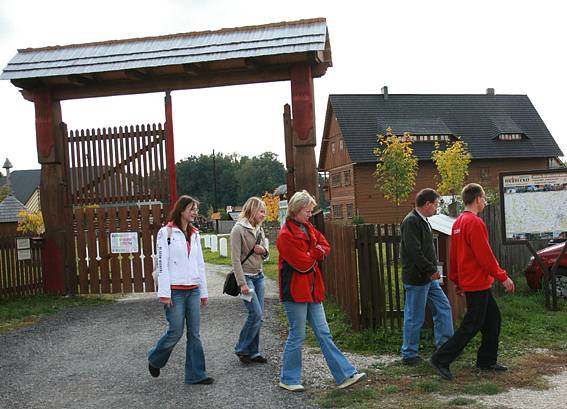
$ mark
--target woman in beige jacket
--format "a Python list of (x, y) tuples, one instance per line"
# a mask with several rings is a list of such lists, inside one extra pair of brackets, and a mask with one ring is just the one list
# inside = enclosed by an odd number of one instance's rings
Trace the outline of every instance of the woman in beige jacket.
[(245, 306), (248, 311), (248, 316), (241, 330), (238, 342), (235, 347), (235, 352), (242, 363), (266, 363), (267, 359), (259, 353), (259, 335), (263, 318), (264, 304), (264, 275), (262, 269), (263, 261), (267, 259), (268, 253), (264, 232), (261, 225), (266, 216), (266, 207), (263, 201), (257, 197), (251, 197), (246, 202), (237, 222), (231, 232), (231, 255), (233, 268), (237, 282), (240, 287)]

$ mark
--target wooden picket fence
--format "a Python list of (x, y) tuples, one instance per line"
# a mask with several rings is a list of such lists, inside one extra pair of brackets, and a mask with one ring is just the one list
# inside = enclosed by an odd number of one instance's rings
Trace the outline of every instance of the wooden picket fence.
[[(155, 291), (152, 274), (155, 243), (155, 237), (162, 223), (166, 209), (161, 204), (152, 205), (85, 208), (78, 208), (74, 210), (74, 233), (76, 254), (77, 286), (79, 294), (147, 292)], [(135, 253), (111, 253), (110, 235), (117, 232), (137, 232), (139, 252)]]
[(37, 240), (30, 240), (30, 246), (31, 260), (18, 260), (18, 252), (16, 244), (16, 239), (22, 236), (0, 236), (0, 297), (33, 295), (43, 293), (42, 252), (43, 242), (41, 239)]
[(147, 125), (69, 131), (66, 153), (69, 166), (68, 173), (72, 203), (77, 206), (134, 202), (168, 201), (168, 176), (166, 162), (166, 132), (162, 124)]
[(399, 229), (394, 225), (378, 225), (370, 224), (354, 226), (327, 222), (324, 226), (324, 233), (332, 248), (331, 254), (322, 264), (322, 269), (328, 294), (337, 302), (350, 318), (353, 329), (374, 328), (382, 327), (392, 329), (401, 328), (403, 317), (403, 286), (401, 280), (401, 268), (399, 264)]
[(327, 293), (337, 302), (350, 318), (354, 329), (360, 329), (360, 297), (356, 261), (356, 255), (355, 232), (353, 226), (329, 223), (325, 223), (324, 233), (331, 246), (332, 250), (330, 254), (321, 265)]

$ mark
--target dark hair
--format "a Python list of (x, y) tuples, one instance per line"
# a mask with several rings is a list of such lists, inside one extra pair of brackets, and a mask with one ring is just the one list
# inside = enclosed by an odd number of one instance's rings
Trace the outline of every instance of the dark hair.
[[(181, 195), (177, 200), (168, 215), (167, 222), (173, 222), (177, 227), (181, 228), (181, 214), (187, 207), (193, 205), (198, 206), (200, 201), (187, 195)], [(191, 233), (194, 228), (190, 222), (187, 226), (187, 232)]]
[(482, 186), (476, 183), (468, 183), (463, 189), (461, 193), (462, 200), (465, 205), (470, 205), (475, 201), (477, 197), (481, 197), (485, 194)]
[(418, 192), (415, 199), (415, 203), (416, 207), (420, 207), (424, 206), (427, 202), (432, 202), (430, 203), (436, 202), (434, 201), (440, 198), (440, 194), (433, 189), (429, 188), (424, 188)]

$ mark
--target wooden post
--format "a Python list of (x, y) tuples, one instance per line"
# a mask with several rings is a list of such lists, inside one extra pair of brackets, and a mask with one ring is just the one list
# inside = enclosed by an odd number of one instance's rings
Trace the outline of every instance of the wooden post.
[(291, 78), (292, 106), (293, 120), (292, 120), (294, 155), (294, 161), (295, 189), (298, 191), (304, 189), (308, 191), (316, 198), (318, 198), (317, 170), (316, 165), (314, 148), (316, 144), (315, 129), (314, 100), (313, 82), (310, 65), (299, 64), (292, 66), (290, 74)]
[(166, 131), (167, 138), (166, 141), (166, 165), (168, 170), (169, 178), (170, 208), (177, 201), (176, 183), (176, 171), (174, 153), (174, 140), (172, 116), (172, 103), (170, 91), (166, 91), (165, 101)]
[(76, 275), (74, 265), (74, 249), (69, 239), (72, 232), (72, 213), (70, 205), (67, 178), (67, 165), (65, 152), (66, 146), (66, 137), (65, 126), (62, 122), (60, 101), (53, 99), (48, 88), (33, 92), (32, 99), (35, 105), (36, 135), (38, 161), (41, 165), (41, 175), (40, 194), (41, 206), (45, 227), (43, 264), (44, 288), (46, 293), (53, 294), (75, 293), (77, 288), (73, 284)]
[(291, 109), (289, 104), (285, 104), (283, 117), (284, 123), (285, 156), (287, 172), (287, 193), (286, 195), (289, 200), (295, 192), (294, 157), (293, 132), (291, 114)]

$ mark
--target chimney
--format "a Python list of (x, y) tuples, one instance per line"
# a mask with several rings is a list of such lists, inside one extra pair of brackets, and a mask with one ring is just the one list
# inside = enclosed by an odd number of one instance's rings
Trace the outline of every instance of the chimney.
[(486, 91), (486, 95), (493, 95), (491, 96), (495, 95), (495, 89), (493, 88), (487, 88)]
[(387, 100), (388, 98), (388, 88), (387, 86), (383, 86), (382, 88), (382, 92), (384, 100)]

